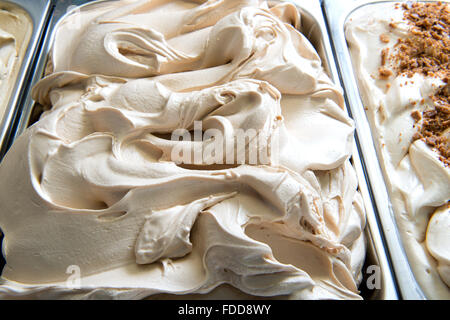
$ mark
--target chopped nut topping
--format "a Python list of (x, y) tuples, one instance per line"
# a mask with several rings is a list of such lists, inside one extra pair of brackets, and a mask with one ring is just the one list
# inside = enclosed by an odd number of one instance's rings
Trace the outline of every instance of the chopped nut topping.
[[(391, 54), (383, 50), (381, 54), (382, 66), (386, 64), (388, 60), (393, 62), (395, 74), (410, 77), (417, 73), (429, 77), (438, 77), (447, 85), (441, 88), (436, 88), (437, 93), (429, 97), (433, 102), (421, 115), (418, 110), (410, 113), (416, 123), (417, 132), (413, 135), (413, 140), (421, 139), (440, 153), (440, 159), (446, 166), (450, 166), (450, 136), (449, 132), (450, 122), (450, 110), (449, 85), (448, 80), (450, 76), (450, 7), (447, 3), (437, 2), (424, 3), (420, 2), (408, 2), (401, 5), (404, 12), (404, 17), (410, 26), (408, 37), (397, 41)], [(379, 76), (383, 76), (385, 68), (381, 67)], [(425, 100), (421, 99), (420, 103), (425, 105)], [(389, 23), (390, 27), (394, 27), (395, 23)]]
[(450, 127), (450, 109), (448, 85), (442, 89), (432, 98), (434, 102), (434, 109), (429, 109), (423, 112), (421, 116), (418, 111), (413, 112), (411, 115), (417, 123), (422, 120), (419, 126), (418, 131), (413, 137), (413, 140), (421, 139), (427, 143), (428, 145), (437, 149), (441, 155), (440, 160), (444, 162), (447, 166), (450, 165), (450, 146), (448, 133), (446, 133)]
[(408, 21), (411, 26), (409, 31), (410, 35), (405, 39), (399, 39), (395, 46), (396, 50), (391, 56), (394, 61), (398, 63), (398, 73), (404, 75), (411, 76), (415, 73), (419, 73), (427, 76), (448, 77), (449, 67), (450, 39), (450, 9), (448, 4), (438, 3), (413, 3), (409, 5), (403, 4), (404, 11), (404, 16)]

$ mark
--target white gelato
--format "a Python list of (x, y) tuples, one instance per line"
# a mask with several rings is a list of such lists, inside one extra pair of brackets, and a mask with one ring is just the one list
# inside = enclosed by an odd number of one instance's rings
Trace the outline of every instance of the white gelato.
[[(450, 274), (449, 270), (450, 260), (449, 242), (450, 238), (450, 214), (448, 203), (450, 196), (450, 168), (439, 159), (441, 155), (421, 140), (414, 140), (413, 135), (418, 131), (411, 113), (415, 111), (421, 112), (434, 103), (430, 97), (436, 94), (445, 84), (441, 78), (428, 76), (416, 73), (410, 78), (405, 75), (393, 75), (387, 79), (379, 78), (379, 69), (382, 65), (382, 51), (395, 52), (398, 39), (404, 39), (408, 36), (411, 26), (404, 17), (404, 9), (393, 2), (367, 5), (360, 8), (349, 17), (346, 24), (346, 34), (361, 95), (371, 127), (380, 162), (383, 169), (397, 223), (410, 264), (417, 280), (427, 297), (433, 299), (450, 299)], [(391, 69), (397, 63), (388, 59), (385, 66)]]

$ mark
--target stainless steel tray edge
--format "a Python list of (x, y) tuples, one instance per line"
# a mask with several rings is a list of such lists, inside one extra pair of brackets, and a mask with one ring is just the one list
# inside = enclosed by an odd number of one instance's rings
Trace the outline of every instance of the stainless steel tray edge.
[(13, 123), (15, 118), (20, 107), (18, 104), (23, 94), (28, 78), (32, 75), (31, 70), (34, 60), (43, 32), (48, 16), (50, 12), (51, 0), (1, 0), (4, 2), (11, 3), (20, 7), (28, 13), (32, 21), (33, 25), (32, 34), (28, 43), (24, 58), (21, 64), (15, 84), (14, 88), (8, 101), (3, 115), (0, 119), (0, 162), (6, 150), (8, 138), (13, 130)]
[(396, 223), (394, 214), (385, 182), (384, 177), (379, 161), (370, 127), (359, 92), (357, 81), (354, 75), (350, 55), (344, 33), (344, 25), (347, 18), (353, 11), (362, 6), (377, 2), (393, 2), (382, 0), (357, 0), (353, 1), (337, 0), (323, 0), (325, 16), (328, 22), (333, 44), (348, 102), (349, 107), (356, 124), (356, 129), (361, 148), (363, 159), (366, 167), (370, 185), (375, 201), (378, 214), (394, 270), (396, 279), (398, 283), (401, 297), (407, 300), (424, 300), (426, 297), (416, 280), (408, 261)]
[[(358, 177), (359, 186), (367, 212), (367, 225), (366, 232), (369, 236), (369, 239), (376, 252), (377, 263), (380, 268), (382, 275), (380, 293), (376, 295), (378, 299), (393, 300), (398, 299), (395, 283), (388, 261), (387, 255), (384, 248), (380, 232), (373, 209), (373, 205), (366, 182), (358, 151), (355, 146), (352, 157), (354, 166)], [(56, 30), (58, 25), (66, 15), (70, 14), (72, 6), (80, 6), (107, 1), (117, 1), (115, 0), (53, 0), (54, 10), (49, 22), (48, 32), (39, 55), (30, 88), (32, 87), (41, 79), (45, 69), (47, 58), (54, 40)], [(292, 3), (312, 16), (316, 21), (323, 36), (323, 53), (326, 57), (327, 68), (335, 83), (340, 84), (336, 63), (335, 63), (330, 41), (327, 31), (320, 0), (303, 1), (291, 0), (287, 0)], [(14, 140), (27, 128), (34, 103), (30, 91), (25, 98), (23, 108), (23, 115), (19, 120), (15, 134), (13, 138)]]

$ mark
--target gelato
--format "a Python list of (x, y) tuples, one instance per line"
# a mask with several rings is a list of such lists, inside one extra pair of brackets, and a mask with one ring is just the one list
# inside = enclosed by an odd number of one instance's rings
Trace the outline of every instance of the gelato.
[(450, 5), (442, 2), (420, 3), (400, 3), (389, 2), (367, 5), (356, 10), (349, 18), (346, 25), (346, 34), (361, 95), (372, 130), (375, 143), (390, 195), (397, 223), (410, 264), (417, 280), (427, 297), (433, 299), (450, 299), (450, 253), (448, 249), (450, 245), (450, 209), (449, 205), (450, 193), (449, 143), (450, 108), (449, 91)]
[(229, 298), (242, 296), (297, 299), (361, 299), (358, 291), (365, 254), (365, 213), (354, 170), (349, 161), (352, 151), (354, 126), (346, 111), (341, 91), (328, 77), (314, 48), (301, 32), (301, 16), (295, 5), (281, 2), (274, 5), (258, 0), (162, 1), (114, 1), (90, 5), (67, 17), (59, 24), (51, 53), (47, 76), (34, 87), (33, 98), (47, 110), (39, 121), (18, 138), (0, 165), (0, 226), (4, 233), (3, 251), (6, 259), (0, 290), (1, 297), (22, 296), (41, 298), (142, 298), (165, 295), (206, 294), (225, 288)]

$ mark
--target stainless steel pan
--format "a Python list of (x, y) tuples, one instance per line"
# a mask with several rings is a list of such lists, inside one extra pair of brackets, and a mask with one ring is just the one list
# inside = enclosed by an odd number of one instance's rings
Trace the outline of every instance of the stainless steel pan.
[[(359, 146), (355, 143), (354, 153), (352, 157), (352, 162), (358, 175), (359, 185), (364, 201), (367, 214), (367, 226), (365, 231), (368, 239), (366, 264), (363, 271), (366, 276), (360, 288), (365, 299), (380, 299), (393, 300), (398, 299), (396, 287), (377, 220), (375, 215), (370, 192), (366, 180), (366, 174), (360, 158)], [(290, 1), (300, 9), (302, 17), (302, 31), (309, 39), (321, 57), (326, 70), (335, 82), (339, 84), (339, 79), (337, 69), (328, 35), (320, 1), (316, 0), (308, 1)], [(38, 57), (36, 68), (31, 83), (33, 87), (43, 76), (48, 57), (58, 25), (65, 17), (78, 8), (77, 6), (94, 5), (102, 1), (62, 0), (64, 1), (55, 1), (55, 8), (50, 20), (48, 32), (45, 38), (44, 43)], [(32, 123), (38, 118), (40, 111), (29, 93), (24, 100), (23, 111), (18, 123), (14, 138), (18, 136)], [(379, 270), (380, 287), (369, 289), (366, 285), (367, 277), (372, 275), (373, 270)]]

